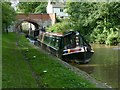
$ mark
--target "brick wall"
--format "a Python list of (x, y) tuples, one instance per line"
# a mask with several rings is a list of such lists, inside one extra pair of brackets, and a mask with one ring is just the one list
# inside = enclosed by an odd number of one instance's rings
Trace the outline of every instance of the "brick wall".
[(44, 21), (51, 20), (52, 22), (50, 23), (54, 24), (56, 20), (56, 15), (54, 14), (31, 14), (27, 15), (23, 14), (18, 14), (16, 18), (20, 20), (20, 19), (23, 20), (28, 20), (26, 19), (30, 20), (28, 19), (34, 20), (38, 20), (36, 21), (40, 20)]

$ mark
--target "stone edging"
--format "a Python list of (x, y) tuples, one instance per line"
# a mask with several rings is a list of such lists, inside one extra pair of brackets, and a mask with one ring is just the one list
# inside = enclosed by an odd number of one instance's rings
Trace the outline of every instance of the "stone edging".
[(103, 88), (107, 90), (112, 89), (110, 90), (115, 90), (109, 86), (102, 83), (98, 81), (91, 76), (87, 73), (75, 67), (60, 59), (58, 59), (59, 62), (64, 65), (64, 66), (72, 71), (77, 74), (83, 76), (83, 78), (87, 79), (88, 81), (96, 85), (97, 88)]

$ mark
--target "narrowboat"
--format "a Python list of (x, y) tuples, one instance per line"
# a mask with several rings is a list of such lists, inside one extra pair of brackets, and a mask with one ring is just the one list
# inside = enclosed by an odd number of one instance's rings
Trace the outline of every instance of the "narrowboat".
[(94, 52), (91, 46), (90, 45), (84, 38), (80, 33), (81, 32), (76, 31), (72, 31), (62, 34), (58, 33), (46, 32), (40, 31), (38, 37), (38, 43), (40, 47), (54, 55), (63, 60), (71, 60), (78, 61), (80, 63), (88, 63)]

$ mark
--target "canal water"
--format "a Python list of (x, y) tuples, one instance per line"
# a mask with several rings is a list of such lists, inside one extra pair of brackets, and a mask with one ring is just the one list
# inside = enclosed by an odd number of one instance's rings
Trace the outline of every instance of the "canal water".
[(95, 50), (93, 57), (92, 55), (91, 61), (87, 64), (81, 64), (69, 63), (71, 64), (82, 70), (86, 72), (96, 79), (97, 80), (103, 83), (112, 87), (113, 88), (118, 88), (118, 52), (120, 51), (120, 47), (116, 46), (109, 46), (103, 45), (99, 45), (93, 44), (95, 45), (92, 45), (94, 52)]

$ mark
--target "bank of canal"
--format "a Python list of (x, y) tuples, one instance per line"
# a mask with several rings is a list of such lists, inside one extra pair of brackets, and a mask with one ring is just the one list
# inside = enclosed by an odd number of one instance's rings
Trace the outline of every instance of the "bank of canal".
[[(14, 33), (10, 33), (6, 34), (3, 34), (2, 39), (2, 80), (2, 86), (3, 90), (5, 88), (96, 88), (97, 86), (96, 84), (92, 83), (83, 76), (84, 75), (79, 75), (75, 73), (68, 68), (63, 64), (60, 63), (60, 61), (62, 61), (48, 53), (43, 51), (43, 50), (29, 43), (29, 41), (25, 38), (24, 34), (17, 34), (17, 35)], [(101, 86), (100, 88), (102, 88)]]
[(118, 78), (118, 53), (120, 49), (120, 47), (116, 46), (111, 46), (101, 45), (96, 44), (92, 45), (92, 46), (95, 52), (92, 58), (91, 57), (91, 61), (87, 64), (81, 64), (69, 63), (84, 71), (91, 75), (91, 76), (97, 78), (95, 79), (107, 85), (109, 85), (114, 88), (118, 88), (118, 81), (119, 83)]

